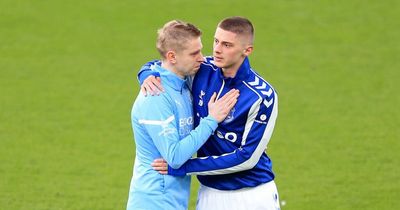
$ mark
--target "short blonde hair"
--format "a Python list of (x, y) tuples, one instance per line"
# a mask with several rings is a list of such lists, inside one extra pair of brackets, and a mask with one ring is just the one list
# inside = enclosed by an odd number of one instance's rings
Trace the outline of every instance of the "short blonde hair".
[(171, 50), (175, 51), (179, 51), (185, 49), (187, 42), (192, 39), (200, 37), (202, 33), (197, 27), (192, 24), (188, 23), (178, 20), (173, 20), (166, 23), (162, 28), (158, 30), (158, 34), (156, 46), (161, 56), (164, 58), (166, 53)]

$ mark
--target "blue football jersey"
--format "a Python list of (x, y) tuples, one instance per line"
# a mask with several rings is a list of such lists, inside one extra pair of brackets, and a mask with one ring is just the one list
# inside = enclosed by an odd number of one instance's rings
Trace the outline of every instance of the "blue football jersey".
[[(217, 189), (224, 190), (234, 190), (246, 187), (254, 187), (270, 181), (274, 179), (274, 174), (272, 170), (272, 163), (266, 152), (267, 145), (272, 135), (277, 117), (278, 111), (278, 99), (277, 94), (273, 87), (251, 68), (248, 58), (245, 59), (234, 78), (225, 78), (221, 69), (214, 65), (212, 57), (207, 57), (192, 81), (192, 87), (194, 118), (194, 126), (198, 125), (201, 119), (208, 115), (207, 105), (213, 93), (216, 92), (219, 98), (233, 88), (240, 90), (240, 94), (238, 101), (225, 120), (219, 124), (215, 132), (197, 152), (197, 157), (189, 160), (178, 169), (169, 168), (169, 174), (174, 175), (198, 175), (198, 179), (203, 185)], [(150, 74), (156, 75), (151, 71), (148, 70), (150, 66), (158, 63), (154, 61), (146, 64), (139, 73), (140, 81)]]

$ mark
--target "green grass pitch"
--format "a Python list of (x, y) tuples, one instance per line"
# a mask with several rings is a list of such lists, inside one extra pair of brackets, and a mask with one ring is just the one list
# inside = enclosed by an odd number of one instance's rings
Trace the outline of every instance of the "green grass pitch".
[[(147, 61), (159, 57), (155, 48), (156, 30), (171, 19), (180, 19), (194, 23), (203, 30), (203, 54), (210, 55), (215, 27), (222, 18), (235, 15), (245, 16), (252, 20), (256, 30), (255, 52), (250, 57), (253, 68), (275, 87), (279, 95), (279, 111), (278, 120), (268, 150), (273, 162), (283, 210), (355, 210), (400, 209), (400, 138), (399, 131), (400, 113), (399, 109), (400, 47), (400, 3), (394, 0), (378, 1), (364, 0), (312, 1), (280, 0), (230, 1), (226, 0), (184, 1), (177, 0), (165, 1), (118, 1), (104, 0), (94, 1), (82, 0), (58, 1), (0, 0), (0, 209), (9, 210), (112, 210), (125, 208), (134, 158), (134, 146), (130, 120), (130, 109), (139, 90), (136, 75), (138, 68)], [(194, 179), (189, 209), (194, 209), (198, 182)]]

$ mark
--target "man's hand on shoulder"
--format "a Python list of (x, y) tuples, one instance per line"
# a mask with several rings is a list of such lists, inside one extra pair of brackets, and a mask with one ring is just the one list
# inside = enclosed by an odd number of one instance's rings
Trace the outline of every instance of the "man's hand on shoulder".
[(161, 80), (160, 77), (150, 76), (144, 80), (142, 85), (141, 86), (141, 92), (145, 95), (143, 96), (147, 96), (147, 94), (154, 95), (158, 95), (162, 92), (164, 92), (164, 90), (161, 84)]

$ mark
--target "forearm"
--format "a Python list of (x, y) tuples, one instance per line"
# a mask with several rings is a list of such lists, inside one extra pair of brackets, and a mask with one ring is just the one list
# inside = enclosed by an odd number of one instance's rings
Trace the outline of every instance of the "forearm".
[(214, 132), (218, 125), (216, 121), (211, 117), (206, 117), (200, 121), (199, 125), (193, 130), (184, 138), (176, 142), (170, 146), (167, 157), (164, 157), (168, 164), (173, 168), (178, 168), (182, 166), (187, 160), (191, 158), (193, 154), (195, 154), (200, 147), (204, 144), (213, 132)]
[(183, 175), (211, 175), (228, 174), (251, 169), (257, 164), (261, 156), (264, 152), (271, 137), (273, 132), (277, 116), (277, 103), (275, 103), (272, 110), (270, 108), (268, 112), (261, 112), (267, 114), (269, 121), (264, 123), (259, 123), (254, 120), (259, 117), (257, 113), (250, 116), (246, 124), (253, 125), (251, 126), (244, 126), (251, 129), (245, 130), (242, 136), (241, 145), (232, 151), (216, 156), (211, 155), (206, 157), (195, 158), (191, 159), (180, 168), (176, 170), (169, 168), (168, 170), (168, 174), (180, 176)]

